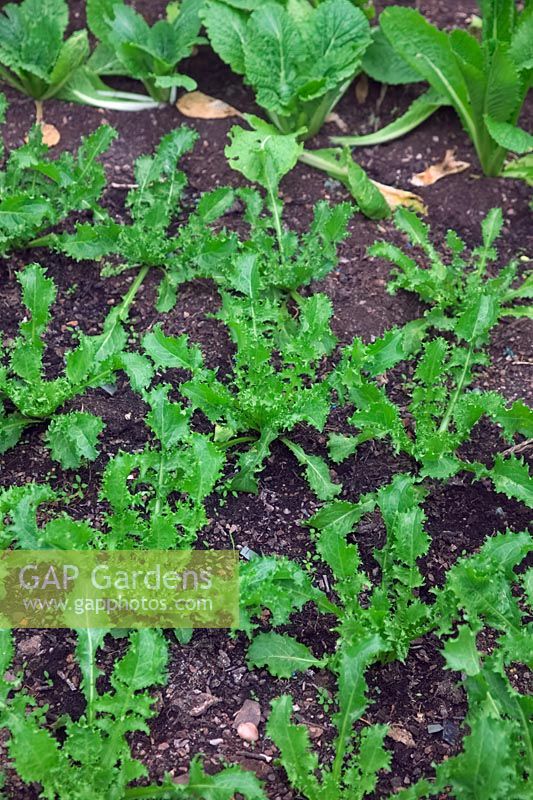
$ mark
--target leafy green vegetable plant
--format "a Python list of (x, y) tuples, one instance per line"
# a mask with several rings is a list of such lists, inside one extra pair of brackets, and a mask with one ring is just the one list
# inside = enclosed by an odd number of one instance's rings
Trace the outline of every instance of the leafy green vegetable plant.
[(513, 283), (517, 280), (519, 264), (515, 259), (499, 270), (494, 278), (490, 276), (490, 265), (497, 260), (498, 254), (494, 245), (501, 234), (504, 219), (500, 208), (493, 208), (481, 223), (482, 244), (474, 248), (469, 256), (464, 242), (455, 231), (449, 231), (445, 239), (446, 253), (441, 255), (431, 241), (429, 227), (414, 214), (404, 209), (398, 209), (395, 219), (396, 226), (404, 233), (413, 247), (417, 248), (428, 266), (420, 267), (412, 255), (387, 242), (378, 242), (369, 249), (370, 255), (387, 259), (395, 265), (393, 279), (388, 286), (388, 291), (393, 294), (399, 289), (415, 292), (421, 300), (430, 306), (426, 317), (432, 326), (439, 330), (455, 331), (455, 326), (464, 315), (473, 316), (481, 295), (484, 299), (480, 304), (483, 314), (478, 325), (478, 336), (490, 331), (499, 319), (505, 316), (531, 316), (531, 307), (515, 302), (530, 298), (533, 293), (533, 282), (531, 274), (527, 274), (519, 285), (513, 287)]
[[(336, 245), (346, 234), (346, 226), (351, 208), (346, 204), (331, 210), (325, 203), (318, 204), (310, 231), (299, 239), (293, 232), (283, 229), (275, 184), (268, 201), (269, 214), (264, 214), (263, 202), (256, 192), (246, 189), (238, 193), (246, 206), (245, 217), (250, 226), (250, 238), (240, 243), (205, 274), (217, 282), (223, 306), (216, 316), (226, 325), (236, 347), (232, 373), (220, 379), (215, 370), (205, 368), (199, 349), (186, 347), (182, 338), (168, 337), (157, 327), (143, 344), (158, 368), (177, 367), (191, 372), (191, 379), (179, 385), (182, 394), (215, 425), (215, 440), (225, 447), (240, 443), (249, 445), (238, 459), (239, 472), (230, 485), (237, 489), (255, 492), (257, 485), (255, 475), (262, 467), (273, 441), (289, 432), (300, 421), (321, 429), (330, 411), (329, 389), (318, 379), (318, 369), (324, 357), (331, 352), (335, 342), (329, 324), (332, 309), (329, 300), (320, 293), (304, 299), (297, 291), (301, 286), (325, 275), (336, 263)], [(305, 467), (315, 489), (325, 497), (340, 490), (330, 482), (325, 466), (318, 457), (308, 456), (292, 442), (289, 446)], [(296, 306), (289, 311), (289, 298)]]
[(98, 453), (96, 446), (99, 436), (104, 428), (104, 423), (100, 418), (86, 412), (79, 411), (60, 415), (53, 418), (48, 427), (46, 438), (50, 451), (52, 459), (59, 462), (64, 469), (78, 469), (85, 460), (92, 461), (97, 457)]
[(112, 512), (106, 516), (107, 531), (101, 539), (103, 546), (119, 549), (137, 546), (158, 550), (190, 547), (195, 540), (197, 533), (208, 523), (203, 501), (213, 490), (224, 464), (224, 454), (208, 436), (190, 430), (191, 411), (168, 399), (169, 385), (159, 384), (156, 388), (142, 392), (151, 409), (146, 419), (154, 440), (137, 453), (120, 453), (109, 461), (103, 476), (101, 497), (109, 503)]
[[(507, 535), (493, 537), (476, 556), (459, 561), (448, 573), (447, 587), (438, 600), (441, 617), (441, 635), (452, 633), (449, 610), (451, 604), (461, 604), (466, 622), (456, 629), (454, 638), (447, 638), (443, 652), (448, 668), (462, 673), (468, 700), (468, 711), (465, 722), (468, 727), (461, 752), (437, 765), (435, 780), (422, 779), (413, 786), (393, 796), (402, 800), (432, 797), (450, 789), (458, 797), (473, 800), (482, 794), (500, 800), (510, 797), (527, 798), (533, 773), (533, 727), (531, 723), (531, 697), (510, 681), (508, 671), (511, 666), (531, 668), (531, 623), (527, 621), (524, 607), (531, 608), (531, 568), (519, 577), (513, 569), (531, 546), (525, 534)], [(481, 633), (498, 637), (489, 649), (478, 650), (477, 637)], [(513, 587), (522, 588), (523, 605), (519, 602)]]
[(194, 213), (176, 230), (187, 180), (184, 172), (177, 168), (179, 159), (193, 147), (198, 135), (189, 128), (182, 126), (163, 137), (153, 155), (144, 155), (138, 158), (135, 165), (136, 186), (128, 192), (125, 204), (130, 216), (130, 222), (118, 221), (106, 217), (92, 224), (77, 224), (75, 234), (66, 233), (49, 237), (48, 242), (77, 260), (116, 259), (104, 262), (103, 275), (116, 274), (135, 267), (138, 271), (135, 281), (137, 288), (141, 285), (149, 271), (154, 268), (162, 270), (163, 276), (159, 286), (157, 306), (158, 311), (168, 311), (175, 305), (178, 286), (202, 271), (208, 273), (219, 258), (223, 258), (233, 247), (232, 238), (224, 233), (215, 234), (210, 226), (234, 204), (233, 190), (221, 188), (203, 195)]
[(360, 68), (363, 54), (370, 43), (369, 26), (364, 14), (347, 0), (326, 0), (317, 5), (301, 0), (285, 5), (273, 2), (261, 3), (250, 15), (232, 3), (210, 0), (201, 13), (212, 47), (235, 72), (243, 75), (254, 90), (258, 104), (262, 106), (273, 123), (283, 133), (299, 133), (308, 138), (316, 134)]
[(513, 454), (497, 454), (492, 467), (466, 458), (459, 453), (460, 446), (469, 440), (472, 430), (482, 417), (486, 416), (500, 427), (501, 434), (512, 444), (515, 433), (531, 437), (533, 433), (533, 411), (520, 400), (508, 406), (504, 398), (496, 392), (465, 391), (473, 378), (472, 367), (477, 363), (487, 363), (471, 346), (451, 346), (440, 336), (426, 344), (414, 374), (410, 403), (405, 411), (390, 400), (385, 390), (361, 376), (361, 357), (365, 347), (358, 343), (344, 358), (335, 377), (335, 385), (343, 402), (352, 403), (356, 409), (349, 421), (359, 430), (355, 436), (332, 434), (329, 441), (330, 457), (338, 463), (354, 453), (362, 442), (374, 439), (389, 438), (397, 452), (404, 452), (417, 460), (420, 480), (426, 477), (445, 480), (464, 470), (472, 473), (477, 479), (489, 478), (497, 491), (533, 506), (530, 478), (525, 462)]
[[(262, 469), (273, 441), (292, 430), (296, 424), (304, 421), (318, 429), (322, 428), (330, 411), (329, 391), (325, 383), (317, 381), (318, 368), (323, 357), (330, 351), (335, 341), (328, 326), (332, 306), (323, 294), (300, 300), (297, 321), (285, 316), (279, 305), (265, 303), (258, 295), (258, 269), (255, 256), (236, 259), (236, 278), (239, 282), (238, 295), (222, 292), (223, 308), (220, 317), (225, 320), (237, 347), (233, 374), (224, 382), (217, 377), (216, 371), (204, 367), (178, 339), (165, 336), (159, 328), (154, 332), (156, 337), (145, 344), (158, 367), (184, 367), (192, 372), (191, 379), (180, 385), (180, 391), (189, 401), (193, 410), (200, 410), (215, 427), (215, 439), (229, 446), (242, 443), (249, 446), (238, 458), (238, 473), (231, 482), (232, 488), (242, 491), (257, 491), (256, 473)], [(328, 479), (321, 490), (325, 495), (338, 491)]]
[(38, 101), (46, 100), (60, 94), (78, 68), (85, 63), (89, 55), (89, 44), (86, 30), (75, 31), (68, 39), (63, 40), (68, 23), (68, 3), (64, 0), (24, 0), (19, 3), (7, 3), (0, 13), (0, 79), (14, 88)]
[[(363, 54), (371, 41), (370, 30), (364, 14), (347, 0), (326, 0), (315, 5), (305, 0), (299, 0), (285, 5), (274, 2), (261, 3), (250, 15), (249, 9), (238, 7), (229, 0), (209, 0), (202, 15), (213, 48), (235, 72), (242, 74), (255, 91), (258, 104), (264, 108), (272, 124), (250, 115), (244, 116), (255, 132), (232, 130), (232, 148), (238, 153), (243, 146), (251, 153), (258, 153), (261, 146), (268, 146), (272, 157), (280, 160), (280, 174), (288, 172), (298, 160), (322, 170), (343, 183), (351, 192), (366, 215), (377, 218), (389, 215), (388, 205), (378, 189), (352, 159), (349, 151), (331, 150), (308, 151), (298, 147), (298, 143), (316, 134), (359, 70)], [(264, 173), (263, 169), (254, 166), (250, 157), (242, 157), (243, 172)], [(294, 153), (287, 164), (283, 160), (290, 148)]]
[[(444, 587), (433, 590), (434, 603), (424, 599), (425, 578), (418, 562), (429, 551), (430, 539), (426, 532), (423, 505), (428, 492), (413, 475), (398, 473), (388, 485), (361, 497), (357, 503), (338, 500), (326, 505), (306, 522), (313, 529), (318, 559), (316, 567), (303, 568), (283, 557), (256, 557), (241, 567), (241, 628), (253, 639), (248, 651), (248, 661), (252, 666), (265, 667), (276, 677), (288, 678), (296, 672), (323, 667), (337, 671), (342, 650), (361, 645), (370, 637), (373, 641), (372, 660), (406, 659), (412, 641), (432, 631), (448, 632), (463, 614), (470, 615), (480, 599), (475, 592), (483, 592), (483, 603), (490, 603), (490, 593), (498, 587), (503, 608), (510, 594), (509, 571), (524, 559), (533, 546), (531, 538), (527, 533), (508, 533), (487, 539), (479, 552), (458, 562), (447, 575)], [(263, 619), (262, 610), (269, 609), (272, 628), (285, 627), (293, 613), (300, 610), (307, 603), (312, 603), (320, 614), (330, 615), (338, 638), (336, 649), (318, 659), (309, 648), (291, 636), (270, 631), (257, 633), (254, 618)], [(365, 516), (379, 510), (386, 532), (383, 546), (373, 551), (373, 557), (379, 566), (379, 577), (363, 565), (359, 549), (352, 536)], [(314, 575), (326, 567), (330, 570), (331, 596), (315, 586)], [(495, 570), (494, 563), (500, 546), (508, 560)], [(473, 590), (477, 580), (480, 588)]]
[(366, 687), (363, 671), (375, 645), (372, 639), (344, 653), (338, 679), (338, 709), (333, 718), (337, 730), (334, 746), (335, 757), (332, 764), (320, 764), (317, 754), (312, 750), (308, 729), (305, 725), (292, 723), (293, 701), (291, 695), (283, 695), (273, 700), (267, 728), (268, 734), (280, 751), (280, 761), (292, 786), (307, 800), (339, 800), (346, 799), (361, 800), (373, 791), (377, 783), (379, 771), (390, 769), (391, 754), (382, 745), (388, 728), (384, 725), (370, 725), (355, 736), (352, 729), (354, 722), (359, 719), (368, 703), (363, 693)]
[[(46, 484), (30, 484), (25, 487), (15, 487), (0, 492), (0, 547), (14, 545), (24, 548), (80, 549), (89, 546), (99, 549), (167, 549), (191, 547), (199, 531), (208, 523), (204, 502), (221, 476), (226, 446), (214, 443), (211, 437), (194, 431), (191, 424), (192, 411), (169, 399), (170, 385), (160, 383), (151, 387), (156, 372), (151, 360), (137, 353), (120, 353), (120, 365), (129, 377), (132, 386), (143, 398), (149, 409), (145, 421), (151, 440), (138, 452), (120, 452), (108, 460), (104, 470), (99, 496), (109, 510), (104, 516), (102, 530), (74, 520), (65, 514), (55, 515), (48, 512), (48, 521), (43, 525), (37, 524), (42, 504), (57, 504), (63, 498)], [(75, 412), (54, 417), (46, 434), (53, 455), (66, 468), (78, 468), (83, 457), (88, 459), (96, 457), (95, 442), (102, 425), (99, 419), (83, 412)], [(178, 357), (185, 358), (187, 351), (187, 342), (175, 340), (172, 353), (163, 347), (170, 342), (162, 340), (159, 330), (155, 330), (145, 337), (145, 346), (158, 365), (176, 366)], [(187, 354), (197, 365), (201, 357), (198, 350), (190, 349)]]
[[(117, 134), (113, 129), (104, 125), (83, 139), (76, 156), (65, 151), (52, 161), (48, 154), (48, 149), (42, 142), (42, 132), (40, 126), (32, 127), (27, 143), (10, 152), (0, 174), (0, 254), (5, 255), (12, 250), (39, 243), (36, 238), (65, 219), (74, 211), (89, 211), (97, 218), (104, 213), (98, 203), (105, 185), (105, 172), (98, 160), (106, 151)], [(0, 117), (3, 121), (6, 100), (0, 95)]]
[(265, 796), (255, 775), (241, 771), (238, 767), (229, 767), (213, 777), (205, 773), (199, 759), (195, 758), (191, 765), (188, 784), (176, 785), (168, 775), (161, 784), (145, 786), (130, 786), (132, 782), (147, 777), (147, 769), (132, 755), (127, 735), (136, 732), (149, 733), (148, 721), (155, 716), (154, 699), (147, 690), (165, 683), (168, 657), (167, 643), (161, 631), (148, 628), (129, 634), (126, 653), (115, 662), (110, 678), (110, 688), (104, 692), (96, 681), (102, 673), (96, 660), (107, 630), (101, 629), (79, 630), (75, 656), (82, 674), (82, 689), (86, 703), (84, 712), (77, 720), (66, 714), (61, 717), (53, 732), (46, 723), (45, 709), (37, 706), (34, 698), (18, 685), (17, 679), (9, 680), (4, 677), (14, 654), (10, 631), (1, 631), (0, 727), (7, 729), (9, 758), (24, 783), (39, 783), (42, 788), (40, 796), (60, 800), (143, 800), (205, 797), (206, 790), (222, 800), (229, 800), (236, 791), (252, 800), (264, 800)]
[[(190, 91), (196, 87), (195, 81), (187, 76), (176, 72), (177, 65), (190, 54), (195, 46), (206, 41), (199, 36), (200, 24), (199, 12), (203, 0), (183, 0), (179, 3), (169, 3), (166, 10), (166, 19), (157, 21), (151, 28), (142, 16), (130, 6), (118, 0), (87, 0), (87, 19), (89, 28), (99, 42), (87, 65), (87, 70), (82, 79), (99, 87), (99, 82), (94, 76), (118, 75), (131, 77), (142, 82), (155, 106), (162, 103), (174, 102), (177, 87), (183, 87)], [(100, 86), (94, 99), (96, 105), (105, 104), (104, 91)], [(146, 108), (151, 105), (140, 100), (138, 108)], [(113, 92), (109, 90), (109, 98), (113, 103)]]
[(527, 133), (516, 126), (533, 74), (533, 61), (530, 43), (533, 37), (533, 7), (528, 2), (520, 12), (514, 0), (484, 0), (480, 5), (483, 17), (481, 42), (472, 34), (460, 29), (447, 33), (433, 26), (417, 10), (392, 6), (385, 9), (380, 18), (381, 29), (394, 50), (423, 81), (427, 81), (431, 88), (430, 93), (407, 112), (403, 117), (370, 137), (337, 137), (334, 141), (354, 145), (375, 144), (403, 134), (418, 124), (440, 104), (449, 104), (454, 108), (474, 146), (484, 173), (492, 177), (500, 174), (508, 150), (519, 150)]
[[(286, 678), (299, 671), (327, 667), (338, 679), (333, 720), (337, 732), (332, 763), (321, 764), (311, 749), (307, 727), (291, 723), (292, 698), (286, 695), (273, 701), (267, 731), (280, 750), (281, 762), (293, 787), (310, 800), (323, 796), (334, 799), (353, 796), (354, 785), (361, 799), (374, 789), (377, 770), (388, 767), (389, 755), (382, 746), (387, 726), (374, 725), (355, 735), (352, 728), (367, 709), (365, 671), (372, 662), (405, 657), (411, 641), (432, 630), (446, 635), (463, 616), (476, 632), (484, 623), (502, 632), (505, 656), (488, 659), (500, 673), (511, 660), (527, 662), (527, 633), (521, 629), (523, 612), (513, 594), (514, 570), (533, 548), (531, 537), (525, 533), (505, 533), (488, 539), (478, 553), (460, 560), (448, 573), (444, 587), (435, 591), (435, 603), (423, 602), (419, 593), (425, 582), (416, 561), (428, 551), (429, 539), (423, 528), (424, 514), (420, 506), (425, 494), (410, 475), (397, 475), (389, 486), (362, 498), (357, 506), (337, 501), (335, 509), (326, 507), (309, 521), (318, 530), (317, 549), (322, 562), (330, 568), (333, 579), (332, 592), (339, 598), (334, 602), (314, 585), (312, 573), (283, 558), (256, 557), (242, 568), (242, 626), (250, 633), (253, 629), (252, 618), (268, 608), (272, 627), (286, 624), (294, 611), (311, 601), (320, 613), (332, 615), (338, 635), (336, 650), (317, 659), (309, 648), (289, 635), (272, 632), (256, 634), (247, 654), (251, 666), (265, 666), (274, 676)], [(346, 538), (364, 514), (371, 512), (377, 503), (386, 526), (386, 544), (373, 555), (380, 565), (381, 581), (377, 585), (364, 574), (357, 546)], [(473, 746), (466, 740), (465, 755), (445, 762), (437, 768), (438, 779), (434, 785), (425, 780), (400, 795), (406, 799), (436, 794), (465, 775), (476, 750), (489, 747), (474, 730)], [(508, 753), (508, 773), (515, 769), (520, 785), (531, 764), (522, 762), (531, 737), (521, 705), (506, 706), (500, 689), (501, 709), (514, 720), (507, 733), (512, 737)], [(472, 650), (471, 637), (461, 629), (458, 643), (448, 643), (446, 657), (452, 669), (478, 675), (480, 661)], [(491, 767), (488, 758), (473, 771), (478, 780), (490, 778)], [(487, 703), (484, 711), (492, 716)], [(492, 681), (491, 692), (498, 686)]]
[[(329, 568), (333, 577), (332, 589), (338, 600), (333, 602), (312, 584), (313, 574), (282, 558), (256, 558), (242, 568), (242, 604), (241, 625), (249, 634), (254, 630), (253, 617), (259, 616), (263, 607), (270, 610), (273, 627), (286, 624), (291, 614), (310, 600), (320, 613), (333, 615), (333, 629), (339, 634), (338, 651), (358, 646), (369, 637), (373, 640), (372, 660), (402, 658), (406, 656), (411, 641), (432, 628), (431, 607), (419, 598), (419, 588), (425, 584), (417, 562), (428, 551), (430, 541), (424, 529), (425, 516), (421, 506), (426, 493), (409, 474), (398, 474), (389, 485), (361, 497), (358, 503), (336, 500), (315, 514), (308, 522), (316, 533), (316, 548), (323, 567)], [(254, 666), (265, 666), (276, 676), (285, 677), (313, 666), (327, 666), (334, 671), (338, 670), (339, 655), (335, 651), (320, 659), (315, 658), (311, 650), (290, 636), (269, 632), (256, 634), (248, 651), (248, 662)], [(348, 537), (365, 515), (379, 510), (386, 529), (386, 540), (383, 548), (374, 550), (374, 557), (381, 569), (381, 580), (376, 584), (364, 572), (358, 546), (348, 541)]]
[[(50, 321), (50, 311), (56, 295), (55, 285), (39, 264), (32, 264), (17, 274), (22, 290), (22, 300), (28, 312), (28, 319), (20, 323), (18, 336), (11, 342), (0, 346), (0, 453), (16, 445), (25, 427), (50, 419), (61, 406), (90, 387), (95, 387), (112, 380), (114, 374), (122, 365), (122, 356), (127, 337), (121, 323), (133, 298), (127, 296), (121, 305), (110, 312), (104, 322), (102, 333), (94, 336), (80, 334), (77, 346), (65, 354), (65, 372), (57, 378), (47, 378), (44, 362), (45, 344), (43, 338)], [(65, 466), (75, 466), (84, 458), (94, 458), (96, 454), (95, 445), (97, 436), (102, 427), (102, 421), (87, 414), (67, 415), (57, 418), (47, 436), (52, 453)], [(15, 410), (9, 411), (5, 403), (13, 405)]]
[(520, 400), (509, 406), (499, 393), (469, 390), (476, 365), (489, 363), (484, 351), (492, 329), (502, 315), (529, 315), (529, 308), (511, 303), (531, 294), (531, 282), (529, 278), (516, 288), (512, 288), (518, 265), (513, 261), (494, 277), (487, 277), (488, 264), (498, 257), (493, 246), (502, 226), (501, 210), (493, 209), (482, 224), (483, 243), (473, 251), (469, 263), (463, 258), (464, 244), (453, 230), (448, 233), (447, 243), (451, 253), (450, 263), (446, 264), (429, 239), (429, 228), (413, 214), (402, 209), (396, 216), (398, 226), (425, 255), (427, 266), (419, 267), (414, 258), (390, 243), (382, 242), (370, 247), (371, 254), (391, 260), (397, 268), (389, 288), (393, 292), (399, 288), (415, 291), (429, 306), (422, 324), (455, 338), (456, 343), (439, 336), (425, 343), (414, 372), (410, 389), (410, 401), (406, 409), (392, 401), (384, 388), (370, 379), (376, 373), (371, 359), (373, 344), (369, 346), (357, 339), (347, 348), (330, 378), (341, 404), (350, 403), (356, 408), (349, 421), (359, 430), (355, 436), (331, 434), (328, 451), (335, 462), (342, 461), (355, 452), (362, 443), (372, 439), (388, 438), (397, 452), (405, 452), (417, 461), (420, 480), (428, 477), (445, 480), (465, 469), (479, 479), (489, 478), (497, 491), (533, 505), (529, 473), (524, 461), (513, 454), (497, 454), (492, 467), (465, 458), (460, 452), (461, 445), (468, 441), (475, 426), (484, 415), (499, 426), (503, 437), (512, 445), (516, 434), (531, 438), (533, 434), (533, 411)]
[[(309, 648), (292, 637), (272, 632), (256, 634), (248, 651), (248, 662), (254, 666), (266, 666), (273, 675), (287, 679), (295, 672), (324, 667), (332, 671), (337, 679), (336, 711), (332, 718), (336, 730), (331, 763), (320, 764), (310, 745), (307, 727), (291, 723), (292, 697), (283, 696), (273, 701), (267, 731), (280, 751), (281, 762), (293, 787), (310, 800), (324, 796), (333, 800), (351, 797), (363, 798), (375, 789), (378, 770), (389, 768), (390, 756), (382, 744), (388, 727), (374, 724), (356, 735), (353, 728), (369, 704), (365, 672), (370, 663), (392, 657), (405, 657), (411, 640), (425, 632), (432, 623), (430, 610), (417, 595), (424, 582), (416, 562), (429, 548), (429, 539), (423, 529), (424, 515), (420, 506), (424, 495), (408, 475), (398, 475), (389, 486), (362, 498), (357, 509), (331, 521), (319, 512), (309, 523), (320, 530), (316, 543), (322, 566), (330, 568), (333, 579), (332, 590), (339, 600), (333, 602), (313, 584), (313, 575), (283, 558), (255, 558), (242, 569), (242, 625), (249, 633), (253, 628), (252, 617), (269, 608), (272, 626), (284, 625), (292, 613), (310, 600), (321, 614), (331, 615), (338, 636), (336, 650), (318, 659)], [(373, 553), (381, 568), (381, 585), (374, 585), (364, 572), (357, 545), (347, 542), (347, 534), (356, 523), (378, 506), (388, 531), (385, 546)]]
[(102, 643), (105, 631), (96, 629), (80, 632), (77, 653), (83, 677), (82, 686), (87, 704), (84, 715), (76, 721), (67, 716), (62, 727), (66, 738), (62, 745), (44, 726), (43, 711), (37, 707), (27, 716), (22, 711), (32, 699), (23, 693), (19, 694), (3, 713), (4, 721), (10, 731), (9, 752), (19, 774), (25, 782), (38, 781), (49, 797), (123, 797), (127, 784), (145, 774), (145, 770), (131, 755), (126, 733), (137, 730), (148, 732), (147, 721), (153, 714), (153, 699), (146, 691), (149, 687), (164, 683), (166, 676), (167, 648), (161, 632), (154, 630), (142, 630), (130, 635), (129, 651), (114, 665), (109, 692), (97, 692), (96, 680), (100, 672), (96, 665), (96, 651)]

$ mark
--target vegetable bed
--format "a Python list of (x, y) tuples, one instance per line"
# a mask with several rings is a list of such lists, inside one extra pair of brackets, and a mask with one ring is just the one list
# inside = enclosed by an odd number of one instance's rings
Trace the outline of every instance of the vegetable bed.
[[(183, 116), (173, 103), (130, 113), (50, 99), (44, 102), (44, 118), (62, 137), (49, 158), (78, 151), (81, 140), (105, 124), (118, 131), (102, 144), (102, 153), (73, 180), (89, 198), (96, 162), (106, 169), (101, 204), (117, 227), (104, 235), (125, 237), (137, 218), (127, 257), (99, 252), (104, 233), (75, 240), (76, 225), (96, 224), (90, 209), (59, 216), (50, 241), (49, 227), (14, 245), (0, 265), (0, 340), (26, 364), (1, 409), (0, 530), (2, 548), (85, 547), (239, 549), (241, 566), (241, 630), (124, 632), (120, 635), (24, 628), (1, 634), (0, 753), (5, 798), (208, 798), (389, 798), (526, 799), (533, 766), (531, 718), (531, 538), (528, 533), (533, 497), (528, 469), (532, 441), (531, 324), (525, 315), (531, 248), (531, 187), (523, 180), (483, 175), (472, 143), (451, 106), (443, 107), (403, 139), (354, 149), (357, 162), (373, 180), (419, 194), (427, 216), (403, 209), (396, 215), (373, 220), (356, 211), (347, 185), (301, 161), (280, 181), (281, 216), (267, 179), (254, 182), (266, 205), (258, 211), (242, 163), (231, 167), (224, 149), (238, 162), (247, 146), (231, 131), (240, 118), (201, 119)], [(334, 110), (349, 134), (369, 134), (397, 118), (424, 89), (421, 83), (385, 87), (356, 77)], [(264, 117), (251, 89), (204, 43), (178, 66), (205, 93), (245, 113)], [(35, 117), (34, 101), (3, 85), (8, 101), (3, 138), (7, 154), (22, 146)], [(466, 27), (477, 4), (423, 0), (415, 6), (439, 28)], [(183, 125), (187, 130), (141, 200), (137, 158), (162, 153), (161, 139)], [(409, 180), (452, 150), (469, 168), (416, 190)], [(183, 195), (167, 226), (145, 210), (171, 180)], [(45, 379), (69, 378), (42, 415), (31, 394), (41, 360)], [(64, 356), (97, 335), (90, 374)], [(344, 134), (333, 120), (305, 145), (311, 150), (331, 147), (330, 137)], [(134, 7), (152, 24), (164, 14), (165, 3), (138, 0)], [(69, 2), (71, 29), (85, 25), (85, 2)], [(177, 464), (163, 488), (157, 472), (164, 452)], [(164, 242), (187, 226), (175, 265)], [(533, 106), (527, 98), (518, 123), (526, 132), (532, 128)], [(123, 91), (139, 91), (135, 81), (113, 77), (109, 83)], [(208, 207), (204, 195), (220, 187), (232, 187), (237, 194), (215, 194)], [(110, 767), (100, 786), (90, 784), (103, 763)], [(412, 259), (435, 277), (426, 284)], [(118, 269), (101, 272), (100, 255)], [(290, 248), (301, 247), (300, 273)]]

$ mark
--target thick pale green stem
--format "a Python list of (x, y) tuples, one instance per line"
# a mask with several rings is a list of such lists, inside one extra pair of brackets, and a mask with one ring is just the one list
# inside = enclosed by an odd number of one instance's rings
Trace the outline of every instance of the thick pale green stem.
[(106, 345), (113, 335), (117, 325), (126, 320), (133, 301), (140, 287), (149, 271), (150, 267), (146, 265), (140, 269), (130, 288), (119, 305), (111, 312), (112, 316), (112, 324), (104, 331), (105, 335), (101, 344), (100, 349)]
[(342, 179), (347, 177), (347, 169), (343, 167), (336, 165), (331, 161), (323, 158), (310, 151), (305, 151), (297, 158), (300, 162), (327, 172), (333, 176)]
[(489, 177), (497, 177), (500, 175), (505, 159), (507, 152), (504, 148), (498, 147), (493, 151), (489, 157), (482, 159), (480, 154), (480, 159), (484, 174)]
[(155, 81), (147, 78), (143, 83), (151, 98), (158, 103), (167, 105), (170, 102), (171, 92), (170, 88), (167, 88), (156, 86)]
[(226, 450), (232, 447), (237, 446), (241, 444), (251, 443), (257, 441), (257, 437), (251, 436), (240, 436), (242, 437), (237, 437), (225, 442), (217, 442), (216, 445), (220, 450)]
[(278, 205), (277, 186), (274, 188), (269, 182), (267, 189), (275, 228), (278, 245), (282, 261), (284, 260), (283, 234)]
[(124, 321), (128, 315), (130, 307), (138, 291), (150, 269), (150, 266), (143, 266), (140, 270), (127, 293), (126, 294), (118, 307), (118, 319)]
[(443, 433), (447, 430), (452, 417), (455, 406), (463, 390), (463, 388), (471, 361), (475, 344), (472, 343), (469, 348), (465, 362), (456, 390), (451, 399), (445, 415), (442, 420), (437, 433)]

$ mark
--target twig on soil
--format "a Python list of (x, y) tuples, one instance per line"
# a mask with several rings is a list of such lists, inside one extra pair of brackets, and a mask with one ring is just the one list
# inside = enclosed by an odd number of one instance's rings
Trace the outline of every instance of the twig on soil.
[(236, 753), (236, 755), (244, 757), (261, 761), (265, 761), (269, 764), (273, 759), (272, 757), (265, 754), (258, 753), (254, 753), (249, 751), (240, 751)]
[(515, 453), (520, 453), (524, 451), (533, 447), (533, 438), (530, 438), (501, 452), (501, 455), (506, 456)]
[(118, 189), (125, 189), (129, 190), (133, 189), (138, 188), (138, 184), (134, 183), (125, 183), (111, 182), (110, 184), (111, 188)]

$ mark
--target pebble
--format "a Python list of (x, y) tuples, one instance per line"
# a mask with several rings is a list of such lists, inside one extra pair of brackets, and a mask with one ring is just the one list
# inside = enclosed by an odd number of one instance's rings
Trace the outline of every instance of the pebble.
[(237, 731), (240, 738), (247, 742), (256, 742), (259, 738), (259, 733), (257, 727), (254, 723), (248, 722), (243, 722), (238, 726)]

